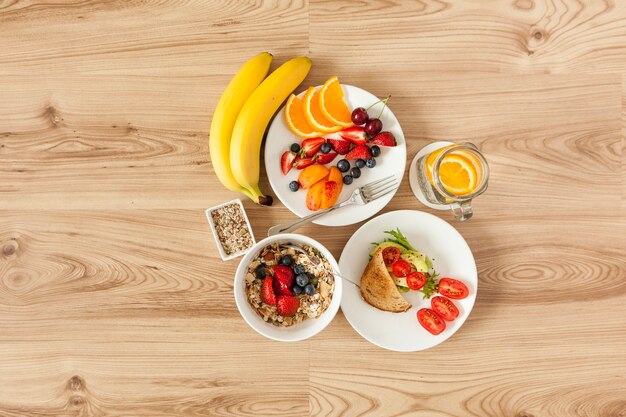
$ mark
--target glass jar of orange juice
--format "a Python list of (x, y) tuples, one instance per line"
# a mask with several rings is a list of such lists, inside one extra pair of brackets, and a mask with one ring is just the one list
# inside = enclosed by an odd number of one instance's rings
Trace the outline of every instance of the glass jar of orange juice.
[(487, 162), (474, 144), (467, 142), (442, 147), (420, 157), (416, 163), (418, 185), (425, 199), (432, 204), (449, 206), (457, 219), (463, 221), (472, 217), (473, 212), (471, 204), (472, 199), (486, 191), (488, 185), (489, 169)]

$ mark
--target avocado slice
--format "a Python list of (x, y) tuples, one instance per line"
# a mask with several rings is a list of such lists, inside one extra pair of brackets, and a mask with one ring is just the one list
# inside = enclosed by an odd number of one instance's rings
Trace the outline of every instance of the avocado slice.
[(384, 241), (377, 245), (370, 253), (370, 257), (374, 255), (374, 254), (378, 248), (395, 247), (397, 247), (401, 252), (405, 252), (408, 250), (407, 249), (400, 245), (394, 242), (392, 242)]
[(407, 251), (401, 254), (401, 259), (405, 260), (414, 266), (417, 271), (420, 272), (425, 273), (429, 271), (431, 265), (430, 261), (426, 255), (420, 252), (412, 251)]

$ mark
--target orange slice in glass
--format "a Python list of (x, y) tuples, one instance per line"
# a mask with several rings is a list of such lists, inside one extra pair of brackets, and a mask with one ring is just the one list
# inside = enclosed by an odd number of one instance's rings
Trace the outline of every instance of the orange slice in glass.
[(315, 87), (309, 87), (303, 98), (304, 114), (308, 123), (315, 129), (324, 133), (332, 133), (343, 129), (343, 127), (332, 122), (325, 117), (320, 108), (320, 96), (319, 94), (320, 90), (316, 90)]
[(344, 96), (343, 91), (339, 82), (337, 76), (333, 76), (324, 83), (319, 92), (320, 98), (319, 104), (321, 112), (328, 120), (336, 125), (343, 127), (349, 127), (353, 125), (351, 118), (351, 112), (344, 100)]
[(324, 135), (323, 133), (316, 130), (309, 124), (304, 114), (303, 101), (292, 93), (285, 106), (285, 116), (286, 124), (293, 133), (302, 138), (312, 138)]
[(469, 159), (459, 154), (452, 153), (445, 156), (440, 165), (438, 172), (440, 181), (448, 192), (460, 196), (469, 194), (476, 189), (478, 178), (478, 174), (474, 163)]

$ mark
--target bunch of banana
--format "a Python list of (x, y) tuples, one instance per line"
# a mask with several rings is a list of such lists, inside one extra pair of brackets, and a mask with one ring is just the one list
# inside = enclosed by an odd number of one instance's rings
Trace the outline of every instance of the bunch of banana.
[(213, 167), (220, 181), (227, 188), (236, 192), (242, 192), (256, 203), (263, 205), (272, 205), (272, 197), (264, 195), (259, 189), (260, 159), (261, 143), (269, 121), (280, 105), (306, 77), (311, 66), (311, 60), (306, 57), (300, 57), (289, 60), (278, 68), (267, 77), (272, 58), (271, 54), (264, 52), (254, 57), (245, 64), (230, 82), (219, 101), (213, 116), (209, 139), (209, 146)]

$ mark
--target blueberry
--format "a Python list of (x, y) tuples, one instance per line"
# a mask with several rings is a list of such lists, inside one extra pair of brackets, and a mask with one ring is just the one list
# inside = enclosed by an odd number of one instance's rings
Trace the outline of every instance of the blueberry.
[(305, 268), (301, 265), (297, 265), (292, 269), (294, 269), (294, 273), (295, 275), (304, 274), (306, 272)]
[(311, 296), (315, 294), (316, 293), (316, 289), (315, 288), (312, 284), (308, 284), (304, 289), (305, 294)]
[(337, 168), (342, 172), (347, 172), (350, 168), (350, 164), (347, 160), (343, 159), (341, 159), (341, 160), (337, 162)]
[(323, 143), (320, 148), (320, 151), (324, 154), (328, 154), (332, 149), (331, 145), (328, 143)]
[(363, 159), (357, 159), (355, 163), (355, 166), (359, 168), (362, 168), (366, 165), (366, 161)]
[(309, 283), (314, 286), (317, 286), (318, 282), (318, 278), (316, 277), (312, 277), (309, 279)]
[(298, 295), (303, 293), (303, 288), (301, 286), (297, 285), (295, 285), (292, 290), (294, 294)]
[(357, 167), (355, 167), (351, 169), (350, 173), (353, 178), (359, 178), (361, 175), (361, 170)]
[(372, 168), (376, 166), (376, 160), (373, 158), (371, 158), (366, 161), (366, 165), (368, 168)]
[(352, 184), (353, 180), (353, 177), (351, 175), (347, 175), (343, 177), (343, 183), (347, 185)]
[(286, 266), (290, 266), (293, 262), (293, 258), (289, 255), (285, 255), (281, 257), (279, 263)]
[(300, 287), (305, 287), (309, 282), (308, 276), (304, 273), (302, 274), (298, 274), (295, 279), (297, 285), (302, 286)]
[(380, 147), (377, 145), (375, 145), (371, 147), (370, 150), (373, 157), (377, 157), (380, 155), (381, 151)]
[(290, 146), (290, 150), (295, 153), (298, 153), (300, 151), (301, 147), (298, 143), (294, 143)]
[(256, 278), (260, 279), (264, 279), (266, 275), (265, 265), (259, 265), (255, 270), (255, 274)]
[(298, 191), (299, 187), (299, 183), (298, 182), (294, 180), (289, 183), (289, 189), (294, 192)]

